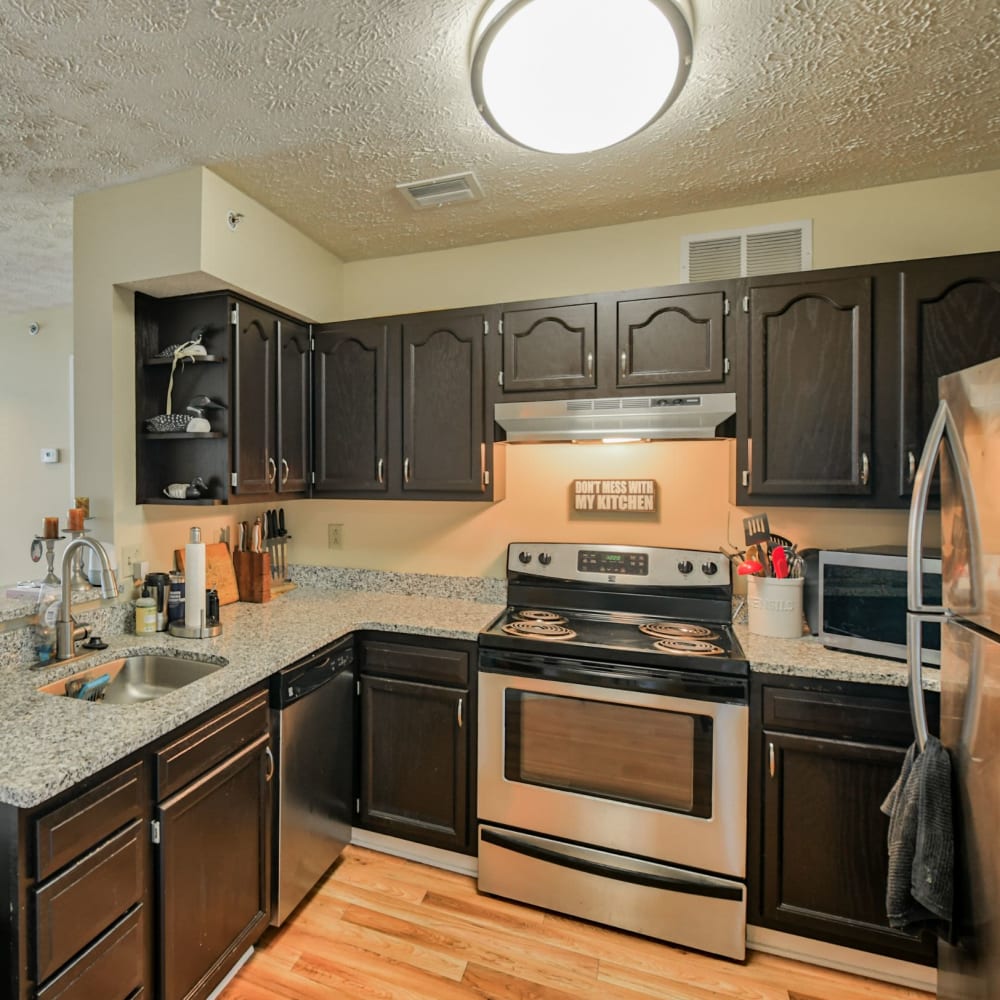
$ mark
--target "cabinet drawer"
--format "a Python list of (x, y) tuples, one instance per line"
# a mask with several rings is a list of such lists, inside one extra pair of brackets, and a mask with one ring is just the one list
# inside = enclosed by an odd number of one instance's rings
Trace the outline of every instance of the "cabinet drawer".
[(42, 982), (141, 899), (143, 894), (142, 823), (136, 819), (129, 827), (35, 892), (36, 976)]
[(36, 877), (41, 881), (141, 814), (143, 806), (142, 764), (136, 764), (35, 821)]
[(908, 745), (914, 737), (905, 690), (901, 689), (898, 699), (881, 695), (849, 695), (775, 688), (765, 688), (763, 692), (763, 724), (765, 729), (864, 740), (874, 738), (880, 743)]
[(362, 673), (370, 675), (467, 687), (469, 682), (469, 653), (463, 650), (441, 649), (381, 642), (367, 642), (363, 644)]
[(260, 692), (214, 717), (161, 750), (156, 754), (156, 775), (157, 799), (161, 800), (170, 795), (201, 774), (268, 731), (268, 701), (266, 692)]
[(37, 994), (38, 1000), (139, 1000), (145, 996), (144, 984), (145, 940), (144, 907), (140, 905), (122, 919), (97, 940), (54, 980), (39, 990)]

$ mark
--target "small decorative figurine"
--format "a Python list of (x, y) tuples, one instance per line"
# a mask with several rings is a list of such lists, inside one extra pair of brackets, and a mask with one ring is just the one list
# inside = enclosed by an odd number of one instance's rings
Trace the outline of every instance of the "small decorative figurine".
[(216, 402), (206, 395), (200, 395), (192, 398), (183, 413), (169, 413), (159, 414), (146, 420), (146, 430), (159, 433), (170, 432), (206, 433), (211, 431), (211, 424), (205, 416), (205, 410), (216, 409), (225, 409), (224, 404)]
[(180, 483), (174, 483), (170, 484), (163, 489), (164, 496), (174, 499), (199, 499), (207, 495), (208, 491), (208, 487), (202, 477), (195, 477), (190, 484)]

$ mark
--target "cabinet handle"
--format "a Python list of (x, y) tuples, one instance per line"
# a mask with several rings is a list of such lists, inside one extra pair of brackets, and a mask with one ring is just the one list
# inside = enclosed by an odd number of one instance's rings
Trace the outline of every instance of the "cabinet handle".
[(620, 357), (620, 373), (623, 378), (627, 375), (627, 355), (625, 351), (622, 351)]
[(869, 457), (864, 451), (861, 456), (861, 462), (860, 477), (861, 485), (867, 486), (869, 481), (870, 468)]
[(769, 773), (772, 778), (775, 776), (775, 750), (773, 742), (769, 742), (768, 746), (769, 748)]
[(277, 476), (277, 467), (273, 457), (268, 457), (267, 462), (269, 470), (267, 481), (268, 485), (273, 485)]
[(265, 749), (265, 756), (267, 764), (266, 774), (265, 777), (267, 782), (270, 782), (274, 774), (275, 767), (273, 754), (270, 747), (268, 745)]
[(586, 367), (588, 376), (593, 376), (594, 370), (594, 357), (593, 352), (588, 352), (586, 360)]
[(384, 458), (379, 458), (377, 462), (377, 482), (380, 484), (384, 484), (385, 480), (384, 471)]
[(915, 454), (912, 449), (907, 449), (907, 480), (908, 484), (912, 485), (915, 478), (917, 462)]
[(288, 461), (284, 458), (282, 458), (281, 463), (283, 471), (281, 481), (281, 485), (285, 485), (289, 479), (290, 469)]
[(410, 483), (410, 461), (408, 457), (404, 459), (403, 467), (404, 483)]
[(461, 728), (463, 727), (463, 706), (464, 698), (460, 697), (458, 701), (457, 708), (457, 719), (458, 727)]

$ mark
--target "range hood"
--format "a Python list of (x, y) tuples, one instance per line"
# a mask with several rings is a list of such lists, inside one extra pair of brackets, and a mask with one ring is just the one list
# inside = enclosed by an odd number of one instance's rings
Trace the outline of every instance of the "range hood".
[(735, 414), (735, 393), (641, 397), (578, 399), (496, 403), (494, 419), (505, 432), (509, 442), (555, 442), (639, 439), (658, 440), (715, 438), (718, 426)]

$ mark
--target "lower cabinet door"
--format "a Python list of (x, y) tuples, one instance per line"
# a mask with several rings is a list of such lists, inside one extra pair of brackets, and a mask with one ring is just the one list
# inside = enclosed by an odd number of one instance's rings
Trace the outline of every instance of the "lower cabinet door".
[(156, 810), (160, 826), (157, 871), (160, 926), (160, 1000), (192, 1000), (207, 997), (243, 952), (254, 943), (266, 927), (269, 918), (268, 789), (265, 761), (268, 741), (266, 734), (162, 803)]
[(887, 847), (888, 819), (879, 809), (900, 771), (905, 753), (904, 748), (764, 731), (764, 843), (763, 916), (766, 926), (912, 961), (934, 964), (934, 941), (908, 936), (889, 928), (886, 915)]
[(361, 769), (360, 824), (367, 829), (452, 850), (469, 851), (469, 831), (467, 782), (469, 705), (467, 691), (433, 685), (362, 676), (361, 685)]

